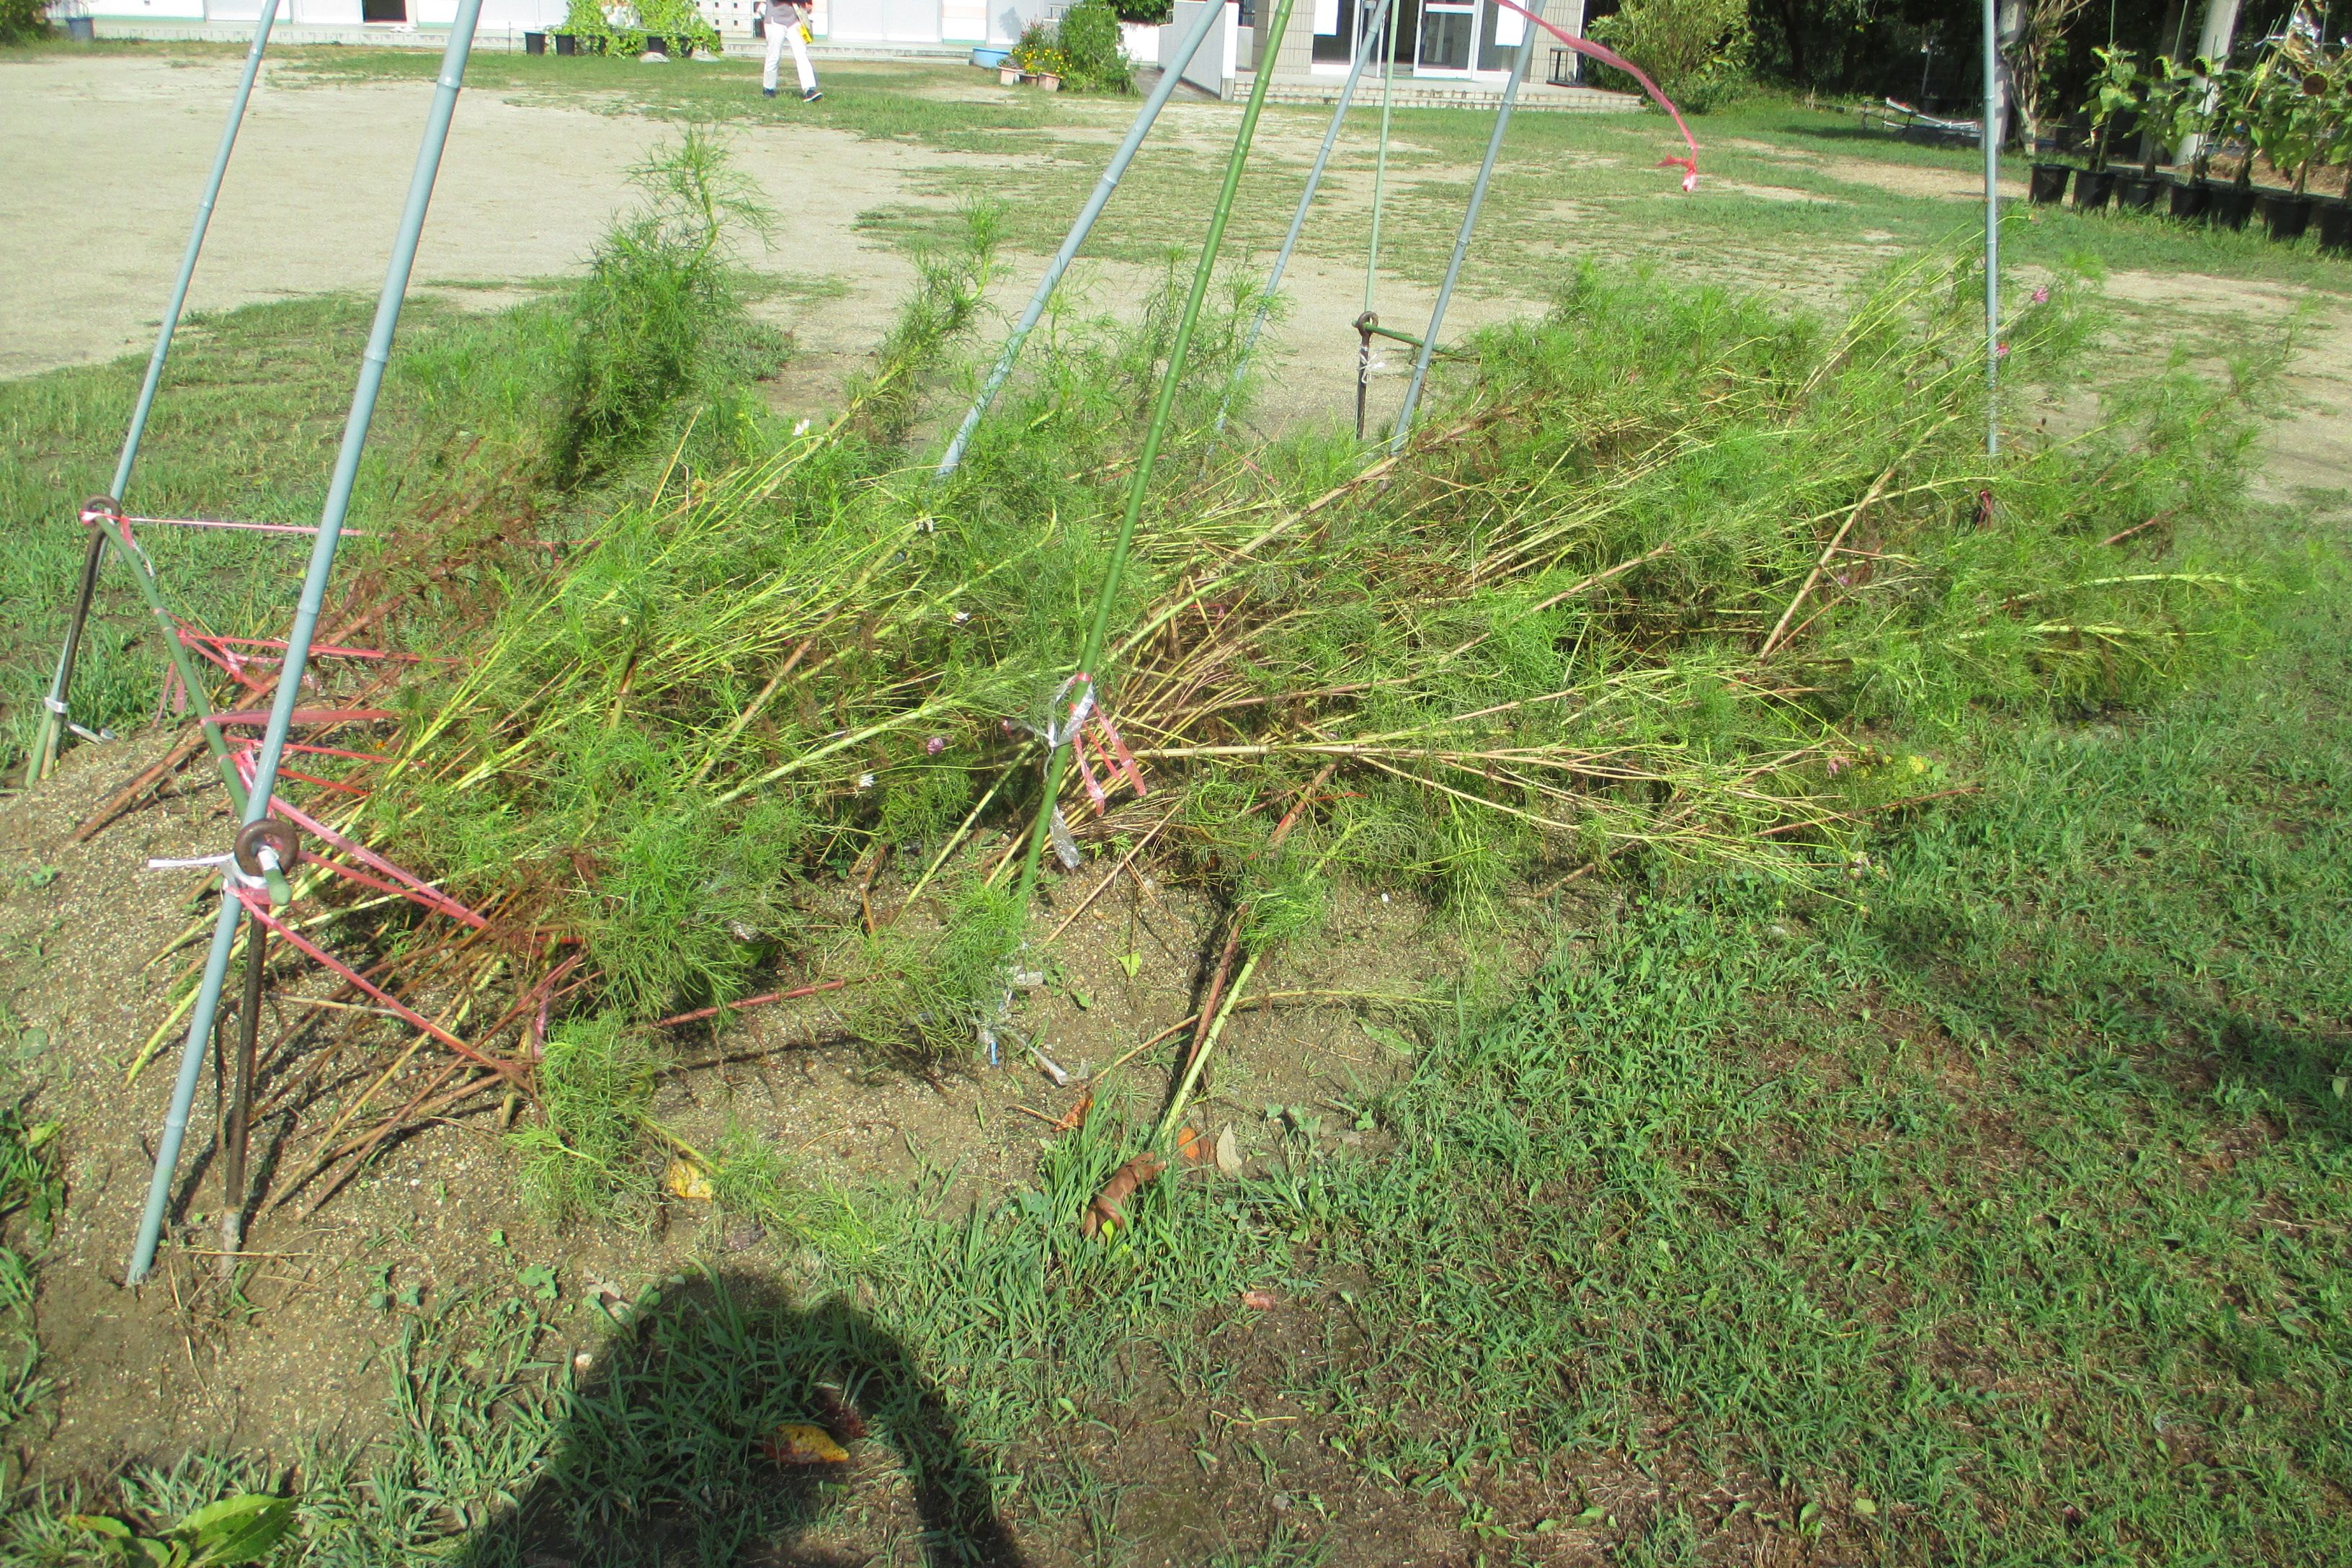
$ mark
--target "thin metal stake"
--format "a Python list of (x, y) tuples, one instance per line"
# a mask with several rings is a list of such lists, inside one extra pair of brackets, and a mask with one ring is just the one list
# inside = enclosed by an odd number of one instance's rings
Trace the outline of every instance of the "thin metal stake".
[[(124, 500), (143, 433), (224, 177), (275, 18), (275, 3), (262, 7), (211, 172), (197, 207), (191, 232), (118, 461), (109, 495), (119, 503)], [(86, 550), (82, 584), (55, 672), (30, 759), (28, 777), (45, 778), (52, 769), (67, 718), (68, 691), (105, 543), (102, 534), (94, 534)], [(200, 723), (204, 716), (202, 689), (191, 687), (191, 700), (197, 708)], [(167, 647), (177, 650), (176, 634), (166, 626)], [(184, 661), (174, 658), (174, 668), (187, 685)]]
[(1392, 0), (1381, 0), (1376, 26), (1367, 26), (1360, 37), (1356, 56), (1337, 100), (1288, 229), (1271, 268), (1260, 302), (1237, 359), (1231, 381), (1217, 415), (1214, 428), (1220, 436), (1225, 427), (1232, 401), (1239, 390), (1310, 209), (1360, 79), (1371, 56), (1380, 28), (1384, 27)]
[(1984, 155), (1986, 258), (1985, 262), (1986, 374), (1988, 402), (1986, 437), (1988, 456), (1998, 456), (1999, 447), (1999, 209), (1998, 179), (2001, 97), (1999, 75), (1997, 0), (1983, 0), (1984, 108), (1980, 141)]
[(221, 1246), (226, 1268), (241, 1248), (247, 1196), (247, 1168), (251, 1104), (257, 1054), (257, 1037), (268, 958), (268, 928), (257, 921), (248, 933), (244, 984), (237, 1023), (237, 1049), (230, 1078), (230, 1092), (222, 1131), (224, 1198), (221, 1218)]
[(1036, 287), (1021, 318), (1005, 342), (935, 472), (935, 478), (946, 479), (958, 468), (972, 435), (1011, 373), (1029, 333), (1040, 320), (1057, 285), (1120, 181), (1148, 132), (1180, 81), (1181, 74), (1224, 11), (1222, 4), (1206, 4), (1192, 31), (1180, 43), (1175, 61), (1163, 64), (1162, 73)]
[[(459, 0), (350, 413), (285, 653), (269, 720), (256, 763), (256, 777), (242, 815), (247, 825), (266, 815), (332, 569), (343, 524), (480, 12), (482, 0)], [(224, 882), (221, 911), (185, 1044), (126, 1281), (136, 1285), (151, 1273), (179, 1155), (236, 934), (242, 903)]]
[(1529, 0), (1526, 36), (1515, 58), (1498, 108), (1496, 119), (1427, 330), (1416, 355), (1414, 366), (1390, 443), (1390, 451), (1401, 450), (1409, 435), (1444, 317), (1499, 155), (1517, 96), (1532, 58), (1538, 34), (1535, 21), (1542, 11), (1542, 0)]
[[(1187, 363), (1191, 342), (1211, 282), (1227, 224), (1293, 6), (1293, 0), (1279, 0), (1271, 25), (1271, 37), (1260, 45), (1261, 62), (1234, 144), (1183, 311), (1171, 342), (1146, 437), (1129, 486), (1125, 510), (1077, 670), (1100, 689), (1103, 674), (1098, 667), (1135, 531)], [(1025, 916), (1030, 904), (1042, 848), (1050, 835), (1067, 747), (1049, 746), (1038, 817), (1029, 841), (1019, 885), (1021, 905)], [(1050, 721), (1059, 726), (1067, 715), (1055, 714)]]

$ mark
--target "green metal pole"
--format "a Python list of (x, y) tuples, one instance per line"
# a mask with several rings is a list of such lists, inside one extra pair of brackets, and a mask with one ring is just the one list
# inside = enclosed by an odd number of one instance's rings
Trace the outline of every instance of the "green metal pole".
[[(356, 476), (479, 15), (481, 0), (459, 0), (346, 426), (289, 637), (267, 730), (257, 761), (257, 779), (241, 816), (247, 826), (267, 813)], [(164, 1126), (126, 1282), (137, 1285), (152, 1268), (206, 1046), (211, 1035), (242, 908), (225, 874), (220, 912)]]
[[(178, 321), (275, 18), (276, 5), (263, 5), (211, 170), (200, 199), (176, 280), (172, 290), (108, 494), (119, 504), (124, 498)], [(47, 694), (28, 770), (30, 778), (44, 778), (52, 769), (68, 716), (68, 694), (105, 545), (101, 532), (94, 532), (88, 544), (75, 608)], [(186, 658), (158, 595), (150, 595), (151, 605), (166, 626), (167, 647), (201, 721), (206, 716), (202, 689), (190, 680)], [(225, 760), (226, 745), (213, 733), (216, 760)], [(133, 575), (146, 578), (143, 563), (132, 560)], [(232, 795), (242, 807), (241, 790), (232, 783)]]
[(1216, 417), (1215, 429), (1221, 435), (1225, 427), (1232, 401), (1242, 386), (1257, 343), (1306, 222), (1360, 79), (1372, 53), (1376, 38), (1385, 27), (1392, 0), (1380, 0), (1376, 16), (1366, 18), (1367, 26), (1312, 164), (1288, 230), (1269, 273), (1263, 296), (1237, 359), (1226, 395)]
[(1193, 28), (1181, 40), (1174, 59), (1163, 62), (1161, 75), (1036, 286), (1029, 302), (971, 405), (934, 475), (942, 479), (955, 472), (980, 423), (1013, 370), (1025, 341), (1044, 313), (1059, 283), (1124, 174), (1161, 110), (1180, 84), (1183, 73), (1223, 13), (1222, 4), (1204, 5)]
[(1363, 310), (1372, 312), (1380, 245), (1386, 157), (1389, 145), (1395, 58), (1394, 11), (1392, 6), (1382, 26), (1383, 68), (1381, 125), (1376, 161)]
[[(1278, 0), (1268, 40), (1260, 44), (1257, 69), (1160, 387), (1141, 453), (1129, 489), (1123, 517), (1078, 670), (1099, 686), (1102, 672), (1097, 669), (1139, 516), (1171, 416), (1198, 321), (1213, 277), (1242, 173), (1251, 146), (1295, 0)], [(1043, 847), (1048, 837), (1064, 768), (1065, 746), (1050, 746), (1045, 764), (1045, 793), (1024, 859), (1020, 885), (1020, 899), (1024, 912), (1030, 904)]]
[(1529, 0), (1526, 36), (1515, 58), (1498, 108), (1497, 116), (1426, 332), (1418, 354), (1389, 447), (1391, 453), (1401, 450), (1408, 438), (1443, 323), (1505, 139), (1517, 97), (1532, 58), (1537, 37), (1536, 21), (1542, 10), (1542, 0)]

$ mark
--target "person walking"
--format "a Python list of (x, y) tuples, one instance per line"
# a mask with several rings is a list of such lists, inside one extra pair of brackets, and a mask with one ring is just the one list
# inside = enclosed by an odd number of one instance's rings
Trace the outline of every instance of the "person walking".
[(803, 102), (814, 102), (823, 96), (805, 43), (804, 26), (813, 14), (813, 5), (803, 0), (762, 0), (761, 15), (767, 39), (762, 85), (763, 97), (776, 97), (781, 53), (789, 42)]

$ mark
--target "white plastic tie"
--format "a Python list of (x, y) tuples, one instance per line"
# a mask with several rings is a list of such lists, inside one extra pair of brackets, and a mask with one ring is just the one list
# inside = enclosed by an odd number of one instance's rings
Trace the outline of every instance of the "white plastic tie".
[[(223, 872), (225, 881), (235, 887), (258, 891), (268, 889), (268, 878), (249, 875), (237, 864), (233, 852), (204, 857), (185, 858), (153, 858), (146, 861), (146, 868), (152, 870), (171, 870), (217, 868)], [(275, 851), (266, 847), (260, 852), (266, 867), (279, 870)]]
[(1089, 676), (1082, 672), (1066, 679), (1057, 690), (1049, 708), (1049, 714), (1061, 712), (1074, 687), (1083, 686), (1084, 689), (1071, 705), (1066, 721), (1056, 723), (1050, 716), (1044, 736), (1050, 750), (1071, 742), (1095, 710), (1097, 697), (1096, 689)]

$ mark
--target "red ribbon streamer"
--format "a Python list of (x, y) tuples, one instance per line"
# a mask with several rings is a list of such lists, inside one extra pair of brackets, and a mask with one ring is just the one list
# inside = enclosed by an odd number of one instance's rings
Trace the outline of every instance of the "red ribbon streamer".
[(1698, 178), (1697, 161), (1699, 147), (1676, 108), (1642, 68), (1600, 45), (1572, 34), (1547, 21), (1514, 0), (1496, 0), (1496, 5), (1528, 18), (1555, 37), (1569, 48), (1633, 77), (1643, 89), (1649, 97), (1670, 115), (1690, 148), (1690, 157), (1663, 159), (1660, 166), (1679, 165), (1685, 170), (1682, 184), (1685, 193), (1695, 189)]

